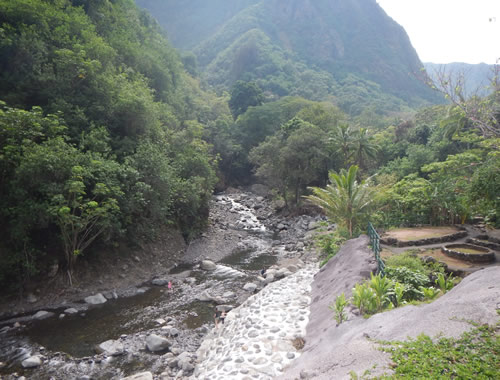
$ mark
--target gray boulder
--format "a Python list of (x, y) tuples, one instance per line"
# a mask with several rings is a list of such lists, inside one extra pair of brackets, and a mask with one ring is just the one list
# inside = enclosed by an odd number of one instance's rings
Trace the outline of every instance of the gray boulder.
[(22, 361), (21, 365), (22, 363), (23, 368), (34, 368), (40, 366), (42, 363), (40, 356), (36, 355), (34, 356), (32, 356)]
[(200, 265), (201, 269), (205, 270), (206, 271), (212, 271), (216, 269), (216, 265), (213, 261), (209, 260), (203, 260)]
[(78, 312), (79, 311), (75, 308), (69, 308), (64, 310), (64, 313), (70, 315), (77, 314)]
[(146, 339), (146, 346), (149, 351), (154, 352), (163, 351), (167, 349), (170, 345), (170, 342), (165, 338), (154, 334), (150, 334)]
[(114, 340), (108, 340), (98, 345), (97, 350), (99, 353), (103, 353), (109, 356), (118, 356), (124, 354), (124, 347), (122, 343), (118, 341)]
[(98, 294), (86, 297), (84, 300), (86, 303), (94, 305), (98, 304), (102, 304), (106, 302), (108, 300), (100, 293), (98, 293)]
[(246, 283), (243, 288), (246, 291), (250, 292), (254, 292), (256, 290), (257, 286), (256, 284), (252, 283)]
[(39, 311), (35, 314), (32, 317), (32, 318), (37, 320), (41, 320), (54, 316), (55, 314), (51, 312), (40, 310), (42, 311)]
[(163, 286), (167, 285), (169, 280), (165, 278), (156, 278), (151, 281), (152, 285), (159, 286)]

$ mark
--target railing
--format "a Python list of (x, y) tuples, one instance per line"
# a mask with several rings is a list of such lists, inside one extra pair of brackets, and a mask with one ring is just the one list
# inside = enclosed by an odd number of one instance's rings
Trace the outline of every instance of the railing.
[(385, 276), (385, 265), (381, 258), (380, 257), (380, 237), (375, 229), (371, 223), (370, 221), (368, 224), (368, 235), (370, 239), (370, 244), (375, 256), (376, 262), (377, 260), (378, 272), (383, 276)]

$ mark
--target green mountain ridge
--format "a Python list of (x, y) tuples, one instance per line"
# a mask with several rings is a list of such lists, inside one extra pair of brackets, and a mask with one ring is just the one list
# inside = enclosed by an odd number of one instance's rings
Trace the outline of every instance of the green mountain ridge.
[[(372, 0), (353, 0), (349, 1), (331, 0), (294, 0), (285, 2), (276, 0), (244, 1), (233, 1), (229, 8), (219, 1), (211, 2), (209, 11), (204, 1), (190, 0), (180, 3), (173, 1), (136, 0), (137, 4), (150, 10), (167, 32), (174, 46), (180, 49), (193, 51), (197, 56), (202, 78), (219, 90), (228, 89), (237, 80), (255, 81), (273, 96), (298, 95), (314, 100), (329, 99), (351, 114), (360, 114), (362, 106), (352, 109), (352, 104), (361, 102), (364, 106), (374, 106), (374, 98), (363, 87), (379, 86), (376, 96), (384, 98), (385, 105), (378, 112), (400, 111), (407, 107), (415, 107), (440, 101), (440, 97), (428, 88), (422, 79), (422, 65), (403, 28), (395, 22)], [(326, 83), (324, 91), (317, 93), (317, 81)], [(304, 77), (311, 77), (313, 91)], [(357, 83), (356, 88), (349, 87), (353, 78)], [(344, 83), (348, 77), (350, 83)]]

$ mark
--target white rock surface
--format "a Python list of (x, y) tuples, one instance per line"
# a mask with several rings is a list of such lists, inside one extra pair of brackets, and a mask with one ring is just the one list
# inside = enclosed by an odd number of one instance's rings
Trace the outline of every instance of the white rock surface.
[(55, 313), (51, 312), (40, 310), (42, 311), (39, 311), (31, 317), (34, 319), (39, 320), (40, 320), (48, 318), (53, 316), (54, 314)]
[(216, 379), (241, 380), (249, 378), (258, 379), (271, 379), (280, 374), (283, 368), (301, 354), (291, 344), (295, 339), (304, 337), (308, 320), (311, 284), (314, 275), (317, 271), (317, 264), (309, 264), (305, 268), (282, 280), (271, 284), (258, 293), (250, 297), (241, 305), (228, 313), (224, 324), (213, 330), (206, 338), (197, 352), (197, 361), (193, 375), (190, 379)]
[(203, 260), (200, 265), (201, 269), (205, 270), (206, 271), (213, 271), (216, 269), (216, 265), (213, 261), (209, 260)]

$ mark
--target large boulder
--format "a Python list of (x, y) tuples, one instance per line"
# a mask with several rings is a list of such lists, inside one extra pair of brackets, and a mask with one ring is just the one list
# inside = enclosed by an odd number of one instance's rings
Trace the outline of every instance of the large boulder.
[(154, 334), (150, 334), (146, 339), (146, 346), (149, 351), (154, 352), (164, 351), (170, 347), (170, 342), (165, 338)]
[(106, 302), (108, 300), (100, 293), (98, 293), (98, 294), (86, 297), (84, 300), (86, 303), (94, 305), (98, 304), (102, 304)]
[(205, 270), (206, 271), (212, 271), (216, 269), (216, 265), (213, 261), (209, 260), (203, 260), (200, 265), (201, 269)]
[(114, 340), (108, 340), (98, 345), (96, 349), (99, 353), (103, 353), (109, 356), (118, 356), (124, 354), (124, 347), (122, 343), (118, 341)]
[(46, 311), (40, 310), (42, 311), (39, 311), (31, 317), (34, 319), (39, 320), (41, 320), (46, 319), (55, 315), (53, 314), (55, 313)]
[(252, 283), (248, 282), (250, 283), (246, 283), (243, 287), (244, 290), (250, 292), (254, 292), (256, 290), (257, 286), (256, 284)]
[(22, 363), (21, 363), (23, 368), (34, 368), (40, 366), (42, 363), (40, 356), (36, 355), (34, 356), (32, 356), (22, 361)]

